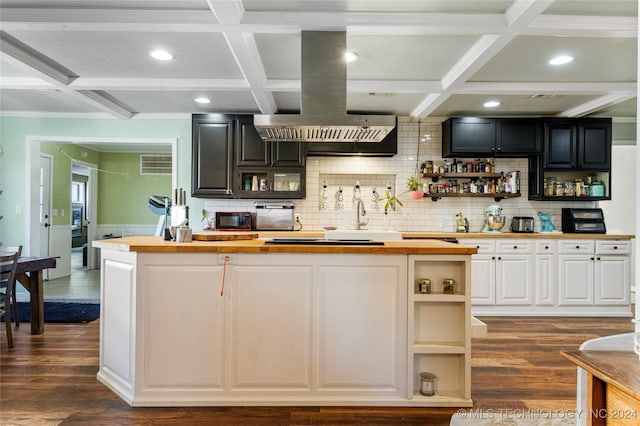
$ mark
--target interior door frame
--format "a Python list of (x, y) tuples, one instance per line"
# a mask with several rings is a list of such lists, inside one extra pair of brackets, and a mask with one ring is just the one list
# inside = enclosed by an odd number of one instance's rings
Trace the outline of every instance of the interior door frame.
[(55, 136), (28, 135), (25, 139), (25, 187), (28, 191), (25, 209), (25, 235), (23, 253), (34, 256), (39, 255), (41, 251), (39, 239), (38, 196), (40, 143), (80, 143), (89, 145), (98, 143), (131, 144), (167, 144), (171, 146), (172, 160), (172, 188), (178, 187), (177, 180), (178, 173), (177, 160), (177, 138), (148, 138), (132, 137), (128, 138), (116, 137)]

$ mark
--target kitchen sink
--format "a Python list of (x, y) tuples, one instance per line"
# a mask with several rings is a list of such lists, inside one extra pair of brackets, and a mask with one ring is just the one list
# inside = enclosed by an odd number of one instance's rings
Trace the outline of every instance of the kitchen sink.
[(390, 230), (325, 230), (325, 239), (360, 240), (402, 240), (403, 238), (401, 232)]
[(299, 245), (375, 245), (377, 246), (384, 245), (384, 241), (376, 241), (368, 239), (367, 240), (359, 239), (332, 239), (326, 238), (304, 237), (290, 237), (286, 238), (275, 238), (265, 241), (265, 245), (292, 245), (290, 244)]

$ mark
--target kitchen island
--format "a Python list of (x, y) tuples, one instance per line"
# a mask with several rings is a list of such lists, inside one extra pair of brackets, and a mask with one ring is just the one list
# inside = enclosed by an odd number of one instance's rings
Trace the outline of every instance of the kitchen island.
[[(130, 237), (93, 242), (101, 251), (101, 318), (99, 380), (133, 406), (330, 405), (429, 406), (471, 406), (470, 371), (471, 309), (470, 305), (471, 259), (477, 248), (434, 240), (386, 241), (380, 246), (354, 245), (266, 245), (264, 240), (176, 243), (153, 237)], [(435, 396), (420, 394), (420, 372), (436, 374)], [(418, 278), (432, 279), (432, 293), (418, 293)], [(442, 291), (445, 277), (456, 281), (452, 294)]]

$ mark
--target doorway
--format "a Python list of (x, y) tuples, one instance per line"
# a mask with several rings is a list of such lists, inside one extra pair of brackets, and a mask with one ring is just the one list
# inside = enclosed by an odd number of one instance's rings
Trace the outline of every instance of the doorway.
[[(32, 136), (27, 138), (26, 149), (27, 168), (28, 172), (26, 177), (29, 190), (25, 211), (26, 224), (25, 247), (24, 252), (30, 255), (40, 255), (47, 253), (47, 247), (40, 237), (39, 193), (40, 171), (40, 147), (42, 143), (53, 142), (61, 144), (80, 144), (96, 148), (112, 146), (128, 147), (127, 149), (133, 150), (137, 148), (141, 151), (149, 150), (148, 146), (157, 146), (162, 145), (171, 152), (172, 160), (172, 168), (171, 177), (172, 187), (177, 187), (177, 139), (173, 138), (107, 138), (85, 137)], [(88, 208), (86, 235), (87, 233), (88, 256), (87, 269), (99, 269), (99, 252), (91, 247), (91, 241), (95, 239), (98, 230), (97, 215), (98, 206), (94, 209)], [(51, 252), (61, 256), (55, 271), (60, 272), (66, 271), (66, 275), (69, 275), (71, 259), (71, 220), (68, 220), (68, 243), (62, 244), (55, 241), (49, 244)], [(89, 165), (89, 197), (88, 205), (91, 206), (91, 197), (97, 201), (97, 193), (98, 167)], [(68, 209), (67, 215), (72, 216), (72, 209)]]

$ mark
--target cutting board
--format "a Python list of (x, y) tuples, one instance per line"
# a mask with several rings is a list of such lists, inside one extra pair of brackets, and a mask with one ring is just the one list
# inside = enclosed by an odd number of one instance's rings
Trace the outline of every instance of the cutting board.
[(193, 240), (202, 241), (213, 241), (236, 240), (241, 240), (258, 239), (258, 232), (244, 232), (222, 231), (201, 231), (192, 233)]

